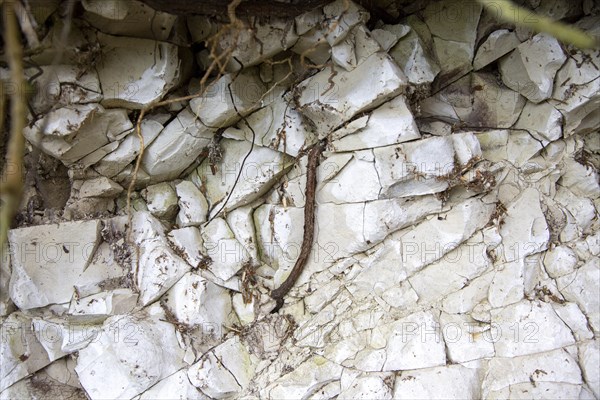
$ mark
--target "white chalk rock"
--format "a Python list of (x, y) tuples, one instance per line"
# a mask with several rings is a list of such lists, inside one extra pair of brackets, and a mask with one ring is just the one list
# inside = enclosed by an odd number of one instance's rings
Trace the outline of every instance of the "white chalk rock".
[(403, 371), (395, 380), (393, 395), (394, 399), (437, 398), (478, 398), (480, 393), (478, 372), (478, 368), (469, 368), (462, 365), (450, 365), (438, 367), (416, 370)]
[[(381, 190), (372, 152), (369, 149), (361, 152), (355, 152), (354, 157), (339, 171), (320, 186), (316, 197), (319, 203), (333, 203), (337, 204), (352, 203), (375, 200), (379, 199), (379, 194)], [(362, 182), (362, 185), (355, 185), (356, 182)], [(368, 155), (367, 159), (361, 155)]]
[(478, 47), (473, 63), (473, 67), (476, 71), (495, 61), (514, 49), (521, 44), (515, 33), (505, 29), (502, 29), (491, 32), (484, 42)]
[(441, 69), (434, 84), (436, 88), (441, 88), (460, 77), (472, 69), (471, 63), (475, 53), (475, 43), (478, 25), (482, 9), (481, 3), (474, 4), (466, 10), (463, 3), (458, 0), (453, 0), (442, 3), (431, 3), (424, 11), (424, 20), (433, 38), (434, 50)]
[(448, 182), (441, 178), (452, 173), (454, 169), (467, 164), (481, 155), (481, 149), (477, 138), (470, 132), (443, 137), (434, 137), (418, 141), (392, 146), (377, 148), (373, 150), (375, 157), (375, 164), (382, 189), (380, 196), (384, 198), (397, 197), (404, 197), (434, 193), (444, 191), (448, 186)]
[(228, 70), (235, 71), (252, 66), (256, 65), (293, 46), (299, 38), (294, 29), (294, 21), (283, 19), (270, 18), (268, 21), (257, 20), (253, 25), (251, 30), (224, 30), (217, 43), (216, 53), (223, 53), (231, 48), (233, 50), (231, 54), (231, 60), (227, 66)]
[[(171, 88), (177, 85), (181, 73), (178, 47), (169, 43), (152, 40), (107, 35), (98, 33), (98, 41), (102, 47), (102, 57), (97, 66), (98, 73), (104, 96), (102, 104), (108, 107), (125, 107), (139, 109), (163, 98)], [(128, 74), (123, 76), (123, 68), (127, 68)]]
[[(100, 292), (104, 290), (121, 287), (126, 280), (127, 275), (129, 271), (129, 265), (123, 264), (120, 257), (127, 253), (124, 239), (115, 239), (112, 245), (105, 241), (100, 243), (89, 264), (74, 285), (76, 296), (72, 299), (74, 300), (78, 297), (86, 297)], [(108, 220), (107, 225), (111, 226), (112, 222)], [(112, 227), (107, 228), (112, 230)]]
[(227, 399), (233, 397), (242, 390), (232, 373), (223, 365), (213, 352), (210, 352), (203, 356), (202, 360), (192, 366), (188, 370), (188, 378), (191, 384), (193, 385), (205, 395), (212, 399)]
[[(50, 109), (73, 104), (80, 104), (97, 103), (102, 100), (102, 92), (97, 73), (92, 70), (81, 71), (76, 65), (52, 65), (50, 66), (41, 66), (41, 75), (35, 77), (32, 81), (33, 86), (44, 85), (43, 87), (38, 87), (36, 93), (31, 100), (31, 106), (36, 113), (47, 113)], [(36, 75), (40, 72), (36, 69), (29, 69), (25, 71), (28, 76)]]
[(164, 182), (158, 184), (149, 186), (147, 187), (145, 196), (148, 209), (152, 214), (158, 218), (170, 218), (174, 216), (178, 207), (178, 200), (176, 192), (170, 184)]
[(566, 57), (556, 39), (546, 34), (538, 34), (531, 39), (521, 44), (507, 56), (499, 61), (499, 68), (503, 82), (510, 88), (518, 92), (534, 103), (538, 103), (550, 97), (553, 90), (553, 84), (556, 73), (565, 61)]
[(578, 345), (579, 360), (585, 380), (596, 397), (600, 396), (600, 377), (598, 371), (600, 371), (600, 341), (597, 339), (585, 342)]
[(228, 74), (215, 81), (208, 85), (202, 96), (194, 98), (190, 102), (190, 107), (199, 119), (201, 123), (210, 128), (216, 129), (228, 126), (236, 122), (240, 119), (240, 114), (245, 115), (254, 107), (259, 107), (261, 99), (266, 90), (262, 82), (256, 69), (251, 68), (238, 74)]
[(538, 140), (543, 141), (554, 141), (558, 139), (562, 136), (562, 132), (563, 116), (557, 109), (547, 102), (536, 104), (528, 102), (523, 109), (519, 118), (514, 127), (518, 129), (523, 129), (527, 131)]
[(136, 400), (150, 400), (171, 398), (174, 399), (182, 399), (209, 400), (209, 397), (205, 396), (194, 386), (193, 386), (188, 378), (187, 369), (182, 369), (164, 379), (163, 379), (147, 390), (142, 393)]
[(192, 181), (182, 181), (176, 185), (177, 196), (179, 199), (179, 211), (176, 222), (179, 227), (198, 226), (207, 220), (208, 204), (204, 196)]
[[(408, 18), (410, 30), (405, 36), (400, 38), (398, 42), (394, 47), (390, 49), (389, 54), (393, 58), (403, 71), (410, 83), (416, 85), (431, 84), (441, 70), (434, 56), (430, 50), (431, 44), (428, 45), (421, 36), (421, 32), (426, 31), (429, 38), (431, 41), (431, 35), (428, 30), (427, 25), (417, 18)], [(393, 27), (403, 27), (403, 25), (394, 25), (388, 29), (399, 30)]]
[(372, 398), (389, 400), (392, 399), (392, 389), (386, 381), (394, 378), (392, 375), (375, 375), (367, 374), (356, 378), (342, 387), (339, 396), (340, 399), (344, 398), (351, 399), (367, 399)]
[[(286, 100), (282, 97), (277, 97), (276, 100), (247, 117), (248, 122), (256, 134), (255, 143), (292, 156), (296, 157), (301, 149), (309, 146), (317, 140), (313, 128), (306, 123), (294, 105)], [(253, 133), (243, 121), (237, 125), (244, 132), (244, 138), (248, 141), (252, 141)], [(223, 137), (227, 137), (226, 133)]]
[(127, 115), (125, 110), (119, 109), (106, 110), (98, 104), (89, 104), (81, 105), (73, 104), (49, 112), (44, 118), (40, 118), (32, 127), (26, 127), (23, 133), (30, 142), (39, 147), (46, 153), (61, 160), (67, 166), (109, 143), (111, 135), (116, 136), (131, 129), (133, 126)]
[(504, 257), (506, 261), (512, 261), (524, 259), (527, 256), (545, 250), (550, 236), (546, 220), (541, 208), (539, 191), (533, 188), (523, 190), (521, 194), (507, 209), (504, 221), (500, 228), (500, 233), (503, 239), (503, 244), (505, 248)]
[(301, 83), (298, 88), (300, 94), (299, 103), (303, 113), (315, 123), (319, 131), (319, 136), (324, 136), (358, 113), (380, 105), (403, 91), (408, 83), (405, 75), (386, 53), (375, 53), (350, 72), (334, 67), (335, 73), (327, 68)]
[(232, 306), (229, 291), (209, 281), (194, 272), (188, 272), (163, 296), (165, 306), (168, 307), (174, 317), (181, 323), (191, 327), (201, 326), (203, 332), (213, 331), (217, 334), (222, 332), (222, 325), (230, 326), (234, 322), (231, 316), (232, 312)]
[(557, 278), (573, 272), (578, 261), (575, 252), (565, 245), (560, 245), (549, 250), (545, 253), (543, 261), (546, 272), (553, 278)]
[(367, 22), (369, 18), (369, 14), (364, 8), (351, 1), (337, 0), (323, 7), (323, 14), (325, 15), (326, 27), (323, 28), (326, 33), (325, 36), (328, 43), (333, 47), (345, 38), (348, 34), (356, 25)]
[(420, 138), (420, 134), (408, 105), (405, 96), (401, 95), (384, 104), (369, 114), (365, 123), (358, 126), (353, 130), (346, 127), (338, 130), (332, 133), (330, 147), (336, 151), (351, 151), (384, 146), (414, 140)]
[(168, 239), (171, 245), (193, 268), (197, 268), (206, 261), (206, 251), (203, 244), (203, 240), (199, 228), (195, 227), (188, 227), (171, 230), (168, 234)]
[(184, 352), (177, 341), (175, 326), (165, 321), (165, 316), (160, 306), (154, 306), (138, 314), (111, 317), (106, 320), (96, 339), (79, 351), (76, 370), (83, 388), (88, 396), (92, 399), (119, 398), (130, 398), (144, 392), (162, 379), (166, 378), (184, 366), (183, 358)]
[(598, 291), (598, 284), (600, 277), (600, 267), (597, 259), (592, 258), (581, 267), (573, 272), (557, 279), (557, 287), (561, 294), (569, 301), (577, 303), (586, 316), (590, 324), (596, 335), (600, 330), (600, 301), (597, 296), (589, 295)]
[(220, 218), (216, 218), (202, 229), (202, 235), (207, 254), (211, 261), (208, 268), (213, 274), (224, 281), (228, 280), (234, 276), (250, 258), (248, 252), (241, 243), (237, 240), (224, 219)]
[(145, 149), (141, 164), (142, 169), (146, 171), (151, 177), (152, 182), (159, 182), (176, 178), (198, 158), (204, 147), (208, 146), (213, 136), (214, 132), (204, 127), (190, 109), (186, 108), (160, 132), (157, 138)]
[(290, 373), (283, 376), (261, 391), (261, 396), (271, 398), (302, 398), (313, 393), (313, 388), (322, 386), (326, 383), (331, 381), (340, 379), (343, 370), (342, 366), (330, 361), (323, 357), (317, 355), (309, 358), (294, 369)]
[(580, 197), (596, 198), (600, 197), (600, 191), (599, 176), (597, 171), (588, 165), (583, 165), (573, 158), (569, 157), (563, 160), (564, 164), (561, 177), (559, 181), (561, 186), (565, 187), (574, 194)]
[[(134, 130), (118, 143), (118, 148), (114, 149), (107, 155), (100, 160), (93, 166), (94, 170), (103, 175), (109, 177), (115, 176), (136, 159), (140, 151), (140, 141), (137, 134)], [(141, 132), (144, 142), (145, 152), (159, 134), (164, 128), (159, 122), (147, 119), (141, 122)]]
[(133, 0), (112, 0), (108, 1), (100, 0), (86, 0), (82, 2), (86, 11), (83, 17), (88, 23), (102, 32), (113, 35), (133, 37), (157, 40), (167, 40), (172, 31), (177, 19), (176, 15), (171, 14), (164, 12), (155, 10), (141, 1)]
[[(228, 211), (240, 206), (249, 204), (265, 193), (287, 170), (291, 164), (291, 157), (287, 155), (268, 148), (255, 145), (250, 153), (252, 142), (224, 139), (220, 144), (223, 149), (223, 156), (213, 176), (210, 160), (206, 160), (195, 170), (205, 189), (206, 198), (209, 203), (211, 218), (224, 205), (223, 211)], [(228, 196), (228, 202), (224, 204)]]
[(31, 227), (9, 230), (9, 237), (12, 265), (12, 272), (10, 284), (11, 299), (19, 308), (24, 310), (53, 304), (66, 303), (70, 301), (73, 294), (73, 286), (77, 283), (89, 264), (100, 241), (100, 220), (90, 220), (48, 225), (40, 225)]
[(103, 176), (91, 179), (83, 181), (78, 194), (80, 198), (99, 197), (104, 197), (111, 198), (116, 196), (125, 190), (120, 185), (109, 179)]
[(2, 367), (0, 370), (0, 392), (4, 393), (4, 390), (18, 381), (50, 364), (51, 360), (47, 352), (34, 333), (32, 328), (32, 319), (20, 312), (14, 312), (2, 321), (1, 327), (4, 338), (0, 343), (0, 356), (2, 360)]
[(499, 84), (496, 79), (491, 73), (480, 72), (469, 74), (453, 83), (431, 97), (424, 99), (421, 103), (421, 116), (435, 118), (450, 122), (463, 123), (469, 126), (486, 127), (510, 128), (517, 120), (526, 101), (520, 94)]
[(133, 259), (132, 265), (137, 272), (135, 279), (140, 292), (140, 304), (145, 305), (149, 304), (168, 291), (170, 287), (174, 284), (192, 267), (185, 262), (169, 244), (164, 228), (158, 219), (147, 212), (138, 212), (133, 215), (132, 228), (132, 237), (139, 248), (139, 260)]
[(368, 331), (360, 332), (329, 346), (325, 350), (325, 357), (345, 366), (363, 371), (394, 371), (417, 368), (424, 368), (446, 364), (446, 356), (438, 318), (433, 312), (426, 312), (418, 312), (391, 323), (381, 324)]
[[(584, 51), (578, 51), (571, 55), (562, 67), (556, 74), (556, 84), (550, 102), (564, 117), (564, 137), (577, 133), (586, 133), (593, 132), (600, 127), (600, 80), (597, 80), (600, 57), (594, 50)], [(598, 22), (593, 22), (596, 27)]]
[(129, 313), (137, 306), (138, 294), (127, 288), (120, 288), (122, 289), (108, 290), (90, 296), (77, 299), (73, 299), (69, 307), (69, 313), (75, 315), (82, 315), (86, 314), (97, 315), (120, 315)]
[[(547, 384), (562, 383), (570, 385), (578, 385), (582, 384), (581, 372), (577, 362), (569, 352), (563, 349), (518, 357), (495, 357), (490, 360), (487, 371), (481, 384), (481, 398), (503, 398), (510, 394), (510, 389), (514, 388), (513, 397), (519, 392), (519, 385), (530, 384), (524, 389), (529, 389), (527, 393), (534, 388), (532, 382), (537, 386)], [(563, 397), (559, 393), (550, 393), (551, 398), (572, 398), (572, 393)], [(502, 336), (506, 335), (503, 330)], [(540, 393), (541, 397), (545, 396)]]
[(575, 343), (572, 332), (558, 316), (550, 304), (544, 302), (523, 300), (523, 301), (501, 308), (491, 310), (492, 322), (494, 342), (497, 357), (512, 357), (543, 352), (560, 348)]

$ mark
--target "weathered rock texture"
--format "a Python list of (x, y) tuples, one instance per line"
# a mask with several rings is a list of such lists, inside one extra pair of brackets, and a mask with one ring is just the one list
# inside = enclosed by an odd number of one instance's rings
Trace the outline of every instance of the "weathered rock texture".
[[(223, 16), (182, 15), (181, 2), (173, 2), (173, 15), (136, 0), (82, 1), (63, 39), (62, 4), (29, 0), (42, 45), (30, 52), (28, 78), (36, 90), (25, 135), (30, 145), (25, 201), (0, 269), (0, 398), (192, 398), (243, 399), (600, 398), (600, 218), (600, 134), (600, 52), (569, 47), (550, 37), (497, 21), (477, 3), (449, 1), (411, 3), (374, 1), (369, 9), (349, 0), (324, 1), (310, 11), (276, 7), (277, 16), (252, 15), (260, 3), (248, 5), (239, 25), (224, 28)], [(269, 293), (288, 278), (302, 248), (308, 150), (319, 142), (326, 143), (317, 170), (315, 233), (308, 260), (278, 313)], [(600, 35), (600, 9), (594, 1), (549, 1), (534, 3), (539, 13), (573, 22), (594, 35)], [(129, 202), (127, 191), (138, 170)], [(136, 130), (139, 110), (146, 114)], [(213, 56), (226, 54), (215, 66)]]

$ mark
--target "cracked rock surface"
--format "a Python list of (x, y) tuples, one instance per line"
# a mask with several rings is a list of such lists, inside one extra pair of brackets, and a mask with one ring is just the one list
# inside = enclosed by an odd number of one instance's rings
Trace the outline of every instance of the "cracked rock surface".
[[(496, 19), (478, 4), (455, 1), (394, 2), (331, 1), (293, 15), (257, 15), (253, 5), (231, 26), (226, 15), (184, 15), (151, 9), (150, 2), (134, 0), (81, 1), (63, 38), (65, 4), (29, 0), (40, 46), (28, 53), (26, 76), (37, 90), (29, 102), (24, 200), (0, 261), (0, 398), (143, 399), (351, 399), (481, 398), (600, 399), (600, 50), (580, 49)], [(307, 204), (313, 200), (307, 185), (309, 149), (323, 145), (316, 171), (314, 235), (306, 262), (279, 310), (270, 294), (289, 279), (302, 252)], [(525, 2), (535, 12), (567, 21), (600, 39), (600, 7), (592, 1)], [(300, 3), (284, 1), (292, 14)], [(8, 70), (0, 66), (0, 79), (7, 80)]]

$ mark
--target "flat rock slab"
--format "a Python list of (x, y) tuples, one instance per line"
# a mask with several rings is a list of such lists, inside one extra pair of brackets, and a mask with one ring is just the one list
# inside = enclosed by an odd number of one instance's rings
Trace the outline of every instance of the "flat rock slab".
[(10, 284), (10, 291), (13, 302), (21, 309), (28, 309), (69, 302), (74, 292), (73, 288), (87, 267), (93, 256), (99, 243), (101, 226), (99, 220), (61, 223), (57, 225), (43, 225), (26, 228), (14, 229), (9, 232), (9, 238), (13, 271)]

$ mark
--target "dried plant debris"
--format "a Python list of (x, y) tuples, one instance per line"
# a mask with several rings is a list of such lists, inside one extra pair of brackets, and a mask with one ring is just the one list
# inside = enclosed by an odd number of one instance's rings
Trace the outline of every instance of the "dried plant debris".
[[(23, 200), (0, 263), (0, 398), (300, 398), (599, 398), (600, 310), (600, 184), (600, 51), (580, 48), (495, 18), (481, 4), (456, 1), (322, 1), (232, 2), (200, 1), (187, 13), (188, 2), (122, 0), (45, 3), (31, 0), (21, 2), (25, 74), (29, 87)], [(589, 0), (529, 2), (534, 12), (573, 24), (596, 38), (600, 37), (600, 9)], [(6, 54), (0, 54), (0, 78), (7, 89)]]

